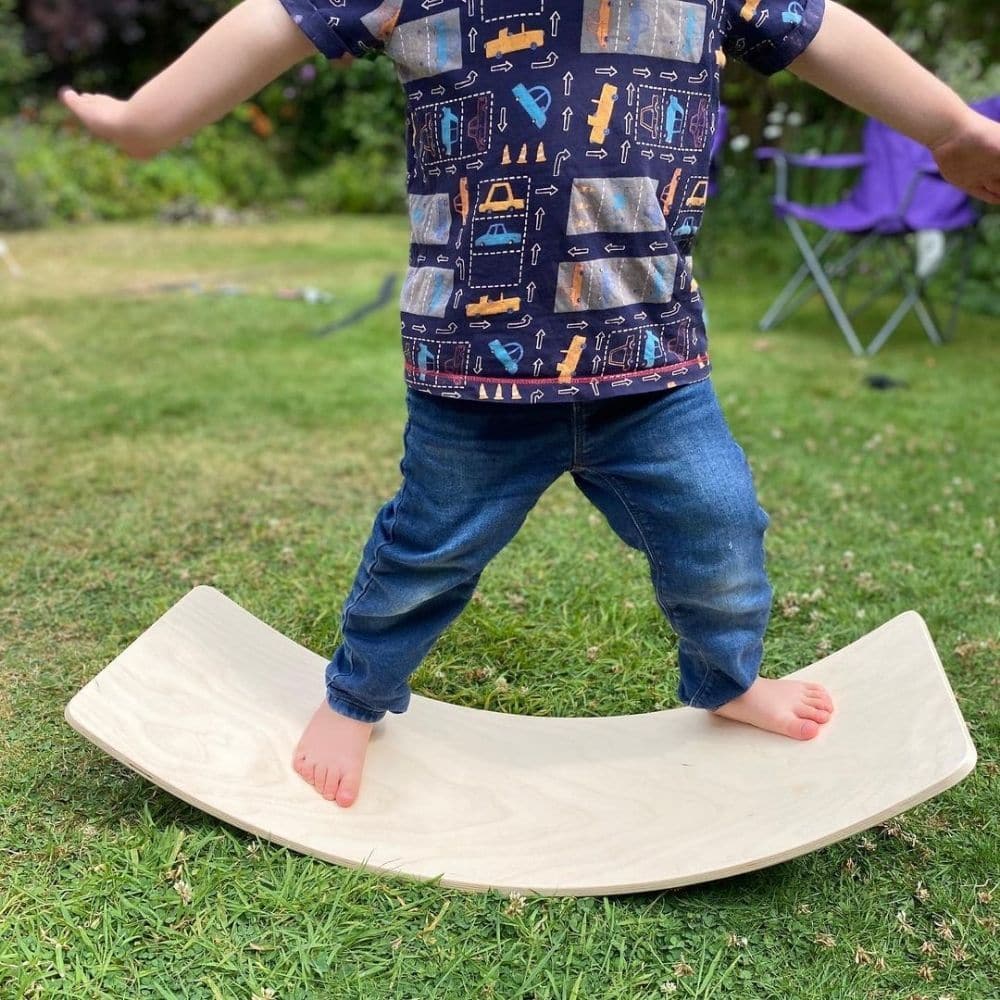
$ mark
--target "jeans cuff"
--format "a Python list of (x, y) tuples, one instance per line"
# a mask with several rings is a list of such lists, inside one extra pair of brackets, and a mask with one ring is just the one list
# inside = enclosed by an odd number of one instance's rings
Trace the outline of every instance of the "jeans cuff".
[(337, 713), (360, 722), (371, 723), (378, 722), (386, 715), (386, 711), (373, 711), (361, 706), (339, 693), (331, 692), (328, 688), (327, 693), (327, 703), (330, 708)]
[(753, 683), (742, 688), (735, 682), (723, 675), (713, 672), (698, 689), (689, 701), (685, 701), (682, 693), (678, 690), (678, 696), (680, 700), (691, 707), (712, 711), (745, 693)]

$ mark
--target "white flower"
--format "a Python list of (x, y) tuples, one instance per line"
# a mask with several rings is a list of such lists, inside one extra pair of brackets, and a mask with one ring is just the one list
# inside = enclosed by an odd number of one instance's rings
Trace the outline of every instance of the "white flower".
[(744, 134), (740, 134), (733, 137), (729, 144), (731, 149), (736, 152), (742, 151), (749, 147), (751, 143), (750, 137)]
[(783, 131), (782, 125), (774, 124), (770, 124), (765, 127), (763, 131), (763, 135), (765, 139), (777, 139), (782, 135)]
[(802, 125), (804, 121), (804, 117), (800, 112), (794, 111), (788, 114), (786, 122), (790, 127), (797, 127)]
[(776, 109), (768, 113), (766, 120), (768, 123), (777, 124), (782, 124), (785, 120), (785, 111)]

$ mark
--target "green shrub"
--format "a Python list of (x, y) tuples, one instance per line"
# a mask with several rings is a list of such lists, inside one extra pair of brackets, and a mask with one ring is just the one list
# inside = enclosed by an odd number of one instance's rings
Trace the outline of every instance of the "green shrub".
[[(242, 207), (279, 202), (288, 196), (289, 185), (266, 142), (251, 132), (246, 123), (248, 105), (242, 105), (229, 116), (214, 124), (201, 129), (177, 150), (171, 152), (169, 158), (185, 158), (197, 163), (199, 168), (215, 181), (229, 204), (235, 207)], [(166, 158), (163, 154), (155, 159)]]
[(0, 231), (20, 230), (41, 227), (48, 221), (49, 215), (45, 205), (40, 184), (19, 162), (18, 152), (21, 147), (21, 129), (0, 124)]
[(404, 211), (406, 204), (406, 180), (405, 161), (390, 154), (371, 152), (366, 155), (338, 155), (330, 165), (298, 179), (295, 185), (296, 194), (303, 200), (307, 208), (314, 214), (338, 212), (374, 213)]
[(223, 193), (219, 185), (193, 160), (168, 156), (147, 161), (132, 160), (104, 141), (93, 139), (86, 133), (51, 132), (42, 128), (29, 128), (24, 130), (28, 138), (19, 153), (19, 167), (37, 179), (45, 205), (51, 213), (67, 221), (121, 220), (152, 214), (162, 202), (184, 195), (195, 194), (200, 200), (217, 201)]
[(146, 161), (132, 159), (109, 143), (95, 138), (81, 129), (70, 130), (53, 123), (51, 110), (37, 125), (18, 126), (21, 137), (16, 158), (19, 174), (34, 178), (38, 200), (51, 214), (68, 221), (119, 220), (153, 215), (166, 203), (184, 199), (206, 205), (224, 204), (234, 208), (280, 200), (286, 196), (290, 186), (258, 137), (245, 133), (245, 127), (237, 121), (219, 123), (206, 127), (177, 147)]

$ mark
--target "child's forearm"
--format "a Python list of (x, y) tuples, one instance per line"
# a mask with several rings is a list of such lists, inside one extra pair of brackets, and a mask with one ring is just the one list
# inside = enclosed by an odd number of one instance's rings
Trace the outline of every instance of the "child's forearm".
[(790, 64), (789, 69), (796, 75), (856, 109), (889, 125), (897, 131), (933, 148), (960, 130), (970, 111), (962, 99), (869, 22), (833, 0), (827, 0), (824, 19), (814, 39), (801, 55)]
[(221, 118), (297, 62), (316, 51), (315, 47), (288, 15), (278, 0), (244, 0), (215, 23), (173, 63), (138, 90), (127, 103), (126, 114), (129, 141), (150, 153), (165, 149), (204, 126)]

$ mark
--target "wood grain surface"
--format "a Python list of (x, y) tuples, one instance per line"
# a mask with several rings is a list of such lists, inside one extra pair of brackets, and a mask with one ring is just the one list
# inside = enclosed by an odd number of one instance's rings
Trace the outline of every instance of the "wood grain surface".
[(193, 588), (73, 697), (64, 714), (72, 727), (103, 750), (175, 796), (239, 828), (326, 861), (469, 889), (564, 895), (616, 894), (682, 886), (758, 869), (828, 845), (921, 803), (960, 781), (976, 764), (975, 748), (922, 617), (909, 610), (836, 653), (787, 676), (822, 682), (835, 698), (836, 712), (814, 741), (795, 741), (686, 707), (631, 716), (568, 718), (519, 716), (452, 705), (413, 694), (408, 712), (388, 715), (373, 730), (359, 798), (348, 810), (324, 800), (291, 769), (291, 755), (301, 731), (323, 696), (325, 658), (288, 639), (210, 586)]

